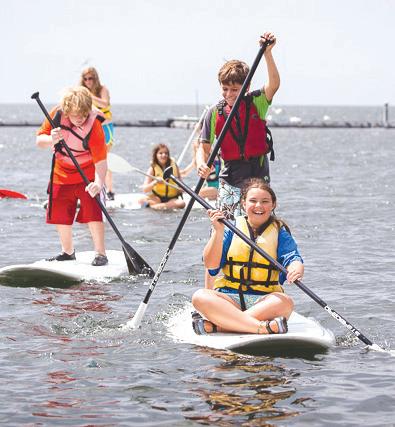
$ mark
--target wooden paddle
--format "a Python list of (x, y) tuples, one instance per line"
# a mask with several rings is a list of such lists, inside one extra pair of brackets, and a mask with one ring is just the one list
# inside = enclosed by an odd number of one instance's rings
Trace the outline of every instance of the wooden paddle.
[(10, 198), (23, 199), (27, 199), (27, 196), (23, 194), (12, 190), (6, 189), (0, 189), (0, 199), (3, 198)]
[[(100, 195), (96, 195), (95, 199), (99, 205), (103, 213), (112, 227), (115, 233), (121, 242), (130, 274), (143, 274), (151, 277), (154, 275), (154, 271), (134, 249), (125, 241), (106, 209), (100, 198)], [(82, 170), (70, 149), (64, 140), (61, 140), (60, 143), (64, 148), (83, 179), (86, 185), (90, 185), (90, 182)], [(39, 97), (39, 92), (36, 92), (30, 97), (36, 100), (39, 106), (52, 127), (55, 128), (56, 126)]]
[[(338, 321), (355, 335), (359, 339), (374, 350), (386, 351), (380, 347), (365, 336), (343, 317), (339, 314), (305, 285), (299, 280), (297, 280), (292, 282), (323, 308), (335, 319)], [(224, 219), (219, 220), (225, 225), (246, 243), (254, 249), (258, 253), (266, 259), (275, 267), (280, 271), (287, 275), (287, 269), (268, 254), (246, 235), (237, 228), (229, 221)], [(188, 186), (173, 175), (173, 172), (171, 166), (164, 171), (164, 178), (167, 179), (171, 178), (186, 192), (206, 209), (215, 209), (201, 197), (197, 194)]]
[[(135, 329), (139, 327), (147, 307), (150, 298), (153, 292), (163, 270), (176, 243), (186, 221), (192, 209), (195, 200), (192, 196), (169, 245), (153, 278), (145, 297), (138, 307), (138, 309), (133, 318), (124, 325), (124, 329), (131, 328)], [(261, 45), (253, 64), (244, 82), (233, 106), (228, 116), (217, 140), (212, 149), (211, 153), (207, 162), (207, 166), (211, 167), (218, 153), (223, 140), (226, 134), (242, 100), (246, 93), (252, 79), (252, 78), (267, 47), (271, 42), (267, 41)], [(205, 180), (200, 178), (195, 188), (197, 194), (200, 192)]]

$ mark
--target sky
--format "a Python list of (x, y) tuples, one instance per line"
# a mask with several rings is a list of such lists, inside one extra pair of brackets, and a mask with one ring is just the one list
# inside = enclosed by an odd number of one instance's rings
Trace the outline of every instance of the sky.
[[(200, 104), (216, 102), (220, 97), (217, 73), (222, 64), (228, 59), (240, 59), (251, 65), (257, 55), (259, 35), (267, 31), (275, 33), (278, 42), (272, 51), (281, 76), (281, 85), (274, 102), (279, 105), (381, 105), (385, 103), (395, 104), (395, 55), (393, 45), (395, 41), (395, 0), (165, 0), (0, 0), (2, 23), (0, 27), (2, 46), (0, 74), (0, 103), (27, 103), (33, 92), (39, 91), (43, 102), (56, 102), (64, 88), (77, 84), (82, 68), (89, 65), (97, 68), (102, 82), (110, 90), (112, 104)], [(267, 75), (263, 59), (254, 76), (252, 88), (262, 88)]]

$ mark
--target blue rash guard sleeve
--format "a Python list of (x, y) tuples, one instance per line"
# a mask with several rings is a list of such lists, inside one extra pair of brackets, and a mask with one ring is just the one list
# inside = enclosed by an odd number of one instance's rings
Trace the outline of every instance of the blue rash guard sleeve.
[[(303, 260), (299, 252), (296, 242), (290, 233), (283, 227), (281, 227), (278, 238), (277, 259), (280, 264), (286, 267), (293, 261), (297, 260), (303, 263)], [(222, 252), (220, 266), (215, 269), (209, 269), (208, 271), (211, 276), (216, 276), (225, 264), (227, 256), (228, 251), (230, 247), (234, 233), (227, 228), (225, 228), (224, 235)], [(280, 271), (280, 283), (283, 284), (286, 279), (286, 275)]]
[(228, 251), (230, 247), (234, 233), (229, 229), (226, 226), (224, 232), (223, 244), (221, 260), (220, 265), (218, 268), (214, 269), (208, 269), (209, 274), (212, 276), (216, 276), (225, 264), (227, 256)]
[[(278, 238), (277, 259), (280, 264), (286, 267), (294, 261), (299, 261), (303, 263), (303, 260), (300, 254), (298, 249), (297, 244), (292, 235), (283, 227), (281, 227)], [(279, 277), (280, 284), (283, 284), (286, 279), (286, 274), (280, 271), (280, 279)]]

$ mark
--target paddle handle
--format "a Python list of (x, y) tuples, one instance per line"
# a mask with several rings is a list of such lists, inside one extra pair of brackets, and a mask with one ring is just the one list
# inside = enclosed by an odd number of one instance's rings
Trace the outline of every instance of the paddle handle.
[[(324, 301), (299, 280), (297, 280), (293, 283), (297, 286), (328, 312), (331, 316), (342, 324), (359, 339), (368, 346), (373, 346), (373, 342), (366, 337), (356, 328), (343, 317), (333, 309)], [(236, 227), (229, 221), (225, 219), (218, 220), (225, 225), (246, 243), (251, 246), (254, 250), (266, 259), (280, 271), (286, 274), (288, 273), (285, 267), (283, 266), (275, 259), (268, 254), (253, 241)], [(184, 183), (173, 175), (171, 166), (164, 171), (164, 177), (173, 179), (179, 186), (206, 209), (214, 209), (211, 205)]]

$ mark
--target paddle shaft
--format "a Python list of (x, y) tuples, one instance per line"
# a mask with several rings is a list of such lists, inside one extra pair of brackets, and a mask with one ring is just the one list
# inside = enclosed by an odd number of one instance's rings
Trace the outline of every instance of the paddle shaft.
[[(373, 346), (373, 343), (343, 317), (333, 309), (324, 301), (299, 280), (297, 280), (293, 283), (298, 287), (323, 308), (334, 318), (342, 324), (364, 343), (369, 346)], [(283, 273), (287, 274), (287, 269), (283, 266), (275, 259), (268, 254), (252, 240), (248, 236), (243, 233), (229, 221), (225, 219), (219, 220), (231, 230), (246, 243), (251, 246), (254, 250), (270, 262), (274, 266)], [(207, 202), (190, 188), (171, 173), (165, 174), (171, 177), (179, 186), (206, 209), (215, 209)], [(169, 171), (171, 167), (166, 170)]]
[[(128, 257), (133, 266), (137, 272), (141, 272), (141, 266), (136, 265), (136, 261), (133, 256), (128, 252), (131, 250), (135, 252), (133, 248), (128, 244), (126, 242), (113, 221), (103, 203), (100, 198), (99, 194), (95, 196), (95, 199), (99, 205), (103, 213), (121, 242), (124, 252)], [(90, 184), (90, 180), (86, 176), (75, 157), (66, 143), (63, 139), (58, 142), (65, 148), (68, 155), (81, 176), (85, 184), (88, 185)], [(44, 105), (41, 101), (38, 92), (34, 94), (33, 93), (32, 98), (36, 100), (38, 104), (45, 116), (49, 122), (52, 128), (56, 128), (55, 124)], [(146, 266), (152, 270), (148, 265)]]
[[(147, 307), (150, 298), (155, 288), (161, 274), (175, 245), (189, 215), (192, 209), (195, 200), (192, 196), (186, 208), (183, 215), (170, 243), (152, 280), (144, 299), (140, 304), (136, 313), (132, 320), (128, 322), (128, 325), (133, 328), (139, 327), (143, 316)], [(211, 167), (219, 151), (222, 142), (228, 130), (242, 100), (248, 88), (253, 76), (266, 49), (266, 48), (271, 42), (265, 41), (261, 46), (248, 74), (234, 103), (217, 140), (213, 147), (206, 166)], [(200, 178), (195, 188), (195, 193), (199, 193), (204, 183), (204, 178)]]
[(131, 166), (132, 169), (139, 173), (151, 178), (156, 181), (161, 182), (167, 186), (168, 186), (177, 190), (179, 190), (181, 189), (177, 186), (167, 182), (168, 181), (162, 180), (164, 181), (159, 180), (158, 177), (151, 175), (135, 167)]
[[(130, 171), (135, 171), (141, 174), (149, 177), (159, 182), (161, 180), (157, 177), (149, 174), (140, 169), (129, 164), (125, 159), (118, 155), (111, 153), (111, 152), (107, 154), (107, 159), (108, 167), (112, 172), (127, 173), (132, 172)], [(163, 181), (164, 184), (175, 189), (180, 190), (180, 188), (173, 184)], [(122, 169), (123, 166), (123, 171)]]
[(188, 148), (195, 137), (195, 136), (197, 132), (200, 128), (206, 115), (209, 108), (206, 106), (203, 111), (198, 121), (195, 125), (191, 134), (183, 150), (177, 160), (177, 164), (179, 167), (186, 153)]

